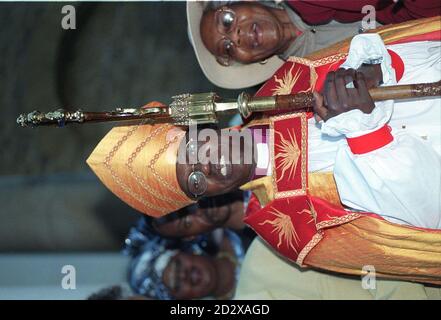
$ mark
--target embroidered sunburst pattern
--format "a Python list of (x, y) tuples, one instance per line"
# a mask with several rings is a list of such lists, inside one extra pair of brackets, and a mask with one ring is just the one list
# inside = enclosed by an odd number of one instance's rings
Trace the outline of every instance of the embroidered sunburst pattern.
[(280, 139), (280, 143), (276, 145), (278, 151), (275, 157), (276, 169), (283, 169), (277, 180), (278, 182), (285, 177), (285, 173), (288, 172), (288, 179), (292, 178), (296, 171), (297, 166), (299, 157), (301, 153), (300, 149), (297, 142), (296, 135), (294, 129), (288, 131), (288, 138), (283, 137), (281, 133), (277, 131), (274, 132), (279, 135)]
[(304, 209), (297, 213), (299, 214), (303, 214), (305, 213), (311, 216), (311, 220), (306, 223), (308, 224), (312, 222), (316, 222), (317, 216), (317, 214), (314, 207), (313, 206), (308, 200), (307, 202), (309, 207), (309, 211), (308, 209)]
[(284, 95), (291, 94), (292, 90), (303, 72), (299, 69), (293, 76), (292, 72), (295, 65), (296, 64), (293, 64), (289, 71), (285, 71), (285, 73), (282, 78), (278, 78), (277, 76), (273, 76), (276, 77), (274, 79), (277, 84), (275, 88), (273, 90), (272, 88), (273, 94), (274, 95)]
[(337, 219), (340, 217), (338, 216), (333, 216), (329, 214), (327, 214), (327, 217), (330, 219)]
[(279, 242), (278, 240), (277, 248), (279, 248), (284, 241), (287, 247), (293, 249), (296, 254), (299, 254), (294, 246), (294, 242), (297, 246), (298, 244), (299, 238), (296, 232), (290, 216), (289, 216), (274, 208), (268, 212), (276, 217), (272, 220), (266, 220), (258, 224), (261, 225), (269, 224), (273, 226), (272, 233), (276, 232), (278, 235)]

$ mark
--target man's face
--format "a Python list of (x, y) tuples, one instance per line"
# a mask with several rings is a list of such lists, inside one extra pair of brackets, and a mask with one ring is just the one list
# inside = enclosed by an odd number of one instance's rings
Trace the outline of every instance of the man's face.
[[(175, 237), (179, 238), (186, 237), (190, 237), (209, 232), (219, 227), (222, 227), (234, 212), (232, 212), (233, 208), (232, 203), (225, 203), (217, 204), (214, 202), (210, 201), (210, 204), (203, 206), (196, 204), (190, 206), (182, 209), (172, 214), (154, 220), (153, 225), (156, 230), (162, 235), (168, 237)], [(208, 200), (214, 198), (206, 198)], [(236, 214), (242, 214), (241, 212)]]
[(242, 63), (250, 63), (259, 61), (278, 53), (283, 45), (283, 26), (272, 12), (266, 7), (262, 5), (254, 3), (245, 3), (221, 7), (220, 9), (205, 12), (201, 20), (200, 29), (201, 37), (205, 46), (211, 53), (217, 57), (220, 63), (227, 65), (228, 58)]
[(172, 296), (177, 299), (195, 299), (209, 296), (214, 290), (217, 281), (216, 272), (213, 264), (208, 257), (187, 254), (183, 253), (179, 253), (174, 257), (172, 258), (163, 273), (163, 279), (164, 283), (169, 289)]
[(227, 193), (235, 190), (250, 180), (254, 172), (255, 162), (253, 153), (254, 149), (251, 133), (240, 138), (226, 134), (218, 130), (212, 130), (213, 137), (198, 137), (197, 141), (189, 139), (188, 135), (182, 141), (178, 153), (186, 153), (182, 155), (178, 154), (178, 161), (176, 166), (176, 170), (178, 182), (182, 190), (189, 197), (193, 199), (203, 196), (208, 197)]

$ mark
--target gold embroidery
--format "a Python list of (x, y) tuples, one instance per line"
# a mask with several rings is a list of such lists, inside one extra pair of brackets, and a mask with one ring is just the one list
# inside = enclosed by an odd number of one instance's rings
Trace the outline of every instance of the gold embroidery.
[(305, 193), (306, 192), (307, 186), (307, 138), (308, 129), (307, 124), (308, 124), (307, 120), (306, 113), (302, 113), (301, 116), (301, 156), (302, 154), (301, 163), (301, 181), (302, 189)]
[(317, 67), (331, 63), (334, 63), (339, 61), (347, 57), (348, 53), (341, 53), (334, 55), (330, 56), (317, 60), (313, 61), (312, 66)]
[(315, 90), (316, 80), (317, 82), (318, 77), (317, 73), (315, 69), (317, 67), (331, 63), (331, 68), (333, 64), (334, 64), (347, 57), (348, 53), (341, 53), (330, 56), (317, 60), (310, 60), (305, 58), (295, 57), (291, 57), (287, 60), (294, 63), (299, 63), (309, 67), (310, 71), (310, 87), (307, 91), (311, 91)]
[(344, 224), (359, 218), (363, 216), (356, 213), (351, 213), (351, 214), (336, 218), (330, 221), (323, 221), (317, 224), (316, 227), (318, 231), (312, 238), (308, 244), (303, 248), (297, 258), (296, 263), (304, 268), (303, 262), (306, 257), (309, 253), (320, 241), (323, 237), (324, 231), (321, 229), (332, 227), (332, 226)]
[(276, 160), (280, 159), (280, 163), (276, 167), (276, 169), (282, 168), (282, 172), (280, 176), (277, 180), (277, 182), (284, 178), (287, 169), (289, 174), (287, 179), (291, 179), (293, 175), (296, 171), (298, 161), (300, 154), (300, 149), (297, 142), (295, 133), (293, 128), (291, 131), (288, 130), (289, 139), (285, 139), (280, 132), (275, 132), (280, 136), (281, 143), (276, 145), (280, 150), (275, 157), (275, 161)]
[(136, 173), (132, 166), (133, 162), (138, 155), (147, 144), (156, 136), (167, 128), (166, 126), (159, 126), (138, 145), (127, 161), (126, 166), (129, 170), (129, 171), (142, 188), (148, 192), (153, 196), (161, 200), (173, 203), (176, 206), (181, 206), (186, 204), (188, 202), (182, 201), (174, 201), (169, 198), (171, 197), (166, 197), (150, 186), (145, 182), (143, 178), (136, 174)]
[(112, 159), (121, 147), (128, 139), (143, 123), (139, 124), (141, 125), (137, 125), (132, 128), (119, 140), (106, 157), (104, 163), (105, 166), (109, 171), (113, 179), (118, 186), (126, 193), (131, 196), (144, 205), (150, 209), (158, 211), (162, 213), (166, 213), (166, 209), (153, 205), (147, 201), (137, 194), (133, 192), (131, 188), (124, 183), (123, 181), (112, 168), (111, 163)]
[(314, 235), (311, 240), (301, 251), (297, 258), (297, 260), (296, 262), (299, 266), (304, 267), (303, 262), (306, 257), (313, 248), (320, 242), (323, 237), (322, 232), (319, 231), (319, 232)]
[(332, 217), (328, 214), (327, 216), (333, 219), (331, 220), (323, 221), (317, 224), (316, 226), (318, 230), (321, 229), (328, 228), (336, 225), (340, 225), (362, 217), (362, 215), (357, 213), (352, 213), (339, 217)]
[(275, 220), (266, 220), (258, 225), (262, 225), (269, 224), (273, 226), (272, 233), (276, 232), (279, 236), (279, 240), (277, 246), (278, 249), (284, 240), (286, 247), (293, 249), (296, 254), (298, 253), (294, 245), (294, 241), (297, 246), (298, 244), (299, 238), (296, 232), (293, 224), (289, 215), (287, 215), (276, 209), (272, 208), (275, 211), (268, 211), (275, 216)]
[(291, 94), (293, 88), (297, 82), (300, 77), (302, 72), (300, 69), (293, 75), (292, 73), (293, 67), (294, 69), (295, 64), (293, 64), (290, 70), (286, 72), (286, 70), (284, 75), (280, 80), (275, 74), (274, 78), (275, 82), (277, 82), (276, 88), (272, 89), (273, 93), (273, 95), (284, 95)]
[(318, 78), (318, 77), (317, 73), (315, 69), (316, 68), (310, 67), (310, 86), (308, 90), (306, 91), (313, 91), (315, 90), (316, 82)]
[(164, 152), (166, 152), (170, 144), (174, 143), (178, 140), (178, 136), (175, 136), (172, 140), (167, 142), (154, 156), (150, 161), (149, 165), (148, 163), (148, 168), (150, 169), (152, 173), (159, 182), (169, 190), (179, 196), (182, 196), (182, 191), (175, 188), (167, 181), (161, 176), (158, 174), (154, 167), (156, 163)]
[(306, 223), (308, 224), (312, 222), (316, 223), (317, 215), (317, 211), (316, 213), (315, 209), (310, 201), (306, 201), (309, 207), (309, 211), (308, 209), (304, 209), (297, 213), (301, 214), (305, 213), (311, 216), (311, 220)]
[(292, 56), (288, 58), (288, 61), (295, 63), (299, 63), (307, 66), (311, 66), (313, 63), (314, 62), (308, 59), (294, 56)]
[(341, 60), (347, 57), (348, 53), (339, 53), (334, 55), (328, 56), (318, 60), (311, 60), (306, 58), (294, 57), (290, 57), (289, 56), (288, 61), (295, 63), (299, 63), (310, 67), (317, 67), (331, 63), (333, 63)]
[(296, 189), (294, 190), (277, 192), (275, 195), (275, 199), (286, 198), (295, 196), (304, 195), (306, 194), (306, 191), (301, 189)]
[(306, 194), (307, 184), (307, 160), (306, 162), (307, 154), (307, 120), (306, 113), (288, 113), (282, 115), (271, 117), (270, 128), (270, 146), (275, 146), (274, 145), (274, 124), (276, 121), (296, 118), (296, 117), (300, 117), (301, 123), (301, 144), (300, 148), (301, 160), (301, 188), (283, 191), (279, 192), (278, 190), (276, 178), (275, 155), (275, 147), (270, 147), (270, 153), (272, 169), (272, 181), (273, 189), (276, 193), (274, 195), (276, 199), (289, 197)]

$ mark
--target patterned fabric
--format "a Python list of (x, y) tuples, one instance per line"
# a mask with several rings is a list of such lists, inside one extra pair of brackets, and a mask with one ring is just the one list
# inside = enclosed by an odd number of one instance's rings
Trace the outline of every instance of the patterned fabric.
[(185, 131), (175, 126), (168, 124), (147, 125), (142, 123), (137, 125), (115, 127), (104, 137), (87, 160), (90, 167), (105, 185), (122, 200), (137, 210), (155, 217), (159, 217), (184, 207), (194, 202), (186, 196), (179, 186), (176, 174), (177, 153), (180, 143), (185, 136)]
[(152, 225), (152, 219), (148, 217), (142, 217), (130, 231), (125, 241), (123, 252), (133, 258), (129, 270), (129, 282), (132, 289), (138, 294), (144, 295), (155, 299), (168, 300), (173, 299), (169, 292), (168, 288), (163, 284), (162, 278), (163, 272), (168, 263), (173, 256), (180, 251), (201, 255), (206, 253), (207, 243), (211, 241), (207, 235), (202, 235), (197, 237), (191, 241), (185, 241), (163, 237), (156, 232)]
[(142, 247), (142, 253), (135, 258), (132, 262), (130, 268), (129, 282), (133, 290), (138, 294), (157, 299), (164, 300), (170, 300), (172, 297), (168, 289), (163, 282), (162, 277), (165, 269), (169, 262), (178, 252), (177, 250), (167, 250), (165, 246), (163, 246), (161, 242), (151, 242)]
[[(135, 293), (156, 299), (165, 300), (169, 300), (173, 299), (168, 289), (164, 284), (162, 279), (163, 273), (170, 260), (179, 252), (184, 252), (189, 254), (210, 256), (214, 255), (212, 248), (214, 245), (210, 235), (201, 235), (190, 241), (183, 241), (165, 238), (160, 235), (153, 229), (150, 218), (144, 217), (140, 219), (135, 227), (131, 229), (125, 241), (124, 253), (133, 258), (129, 270), (129, 282), (132, 289)], [(237, 264), (235, 274), (237, 282), (241, 266), (245, 253), (240, 237), (228, 229), (224, 229), (224, 235), (229, 241), (234, 251)]]

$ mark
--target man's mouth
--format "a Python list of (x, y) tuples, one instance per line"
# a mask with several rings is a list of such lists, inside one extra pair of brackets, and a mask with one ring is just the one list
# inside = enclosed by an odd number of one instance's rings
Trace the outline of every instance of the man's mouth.
[(260, 27), (256, 24), (258, 23), (253, 23), (252, 26), (252, 33), (251, 31), (253, 41), (252, 42), (253, 49), (261, 45), (262, 33)]

